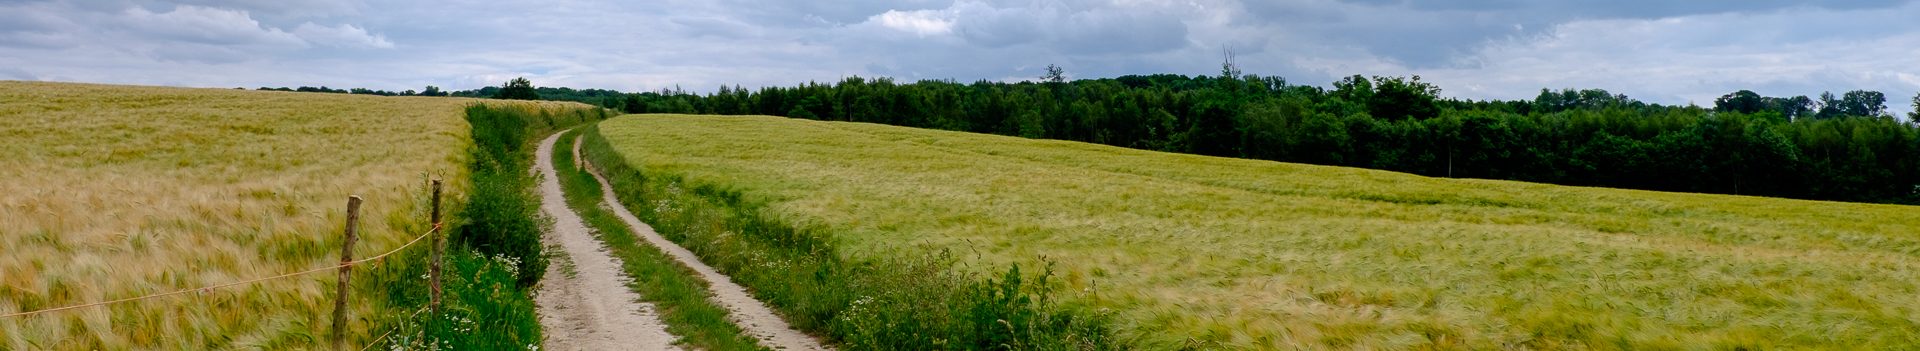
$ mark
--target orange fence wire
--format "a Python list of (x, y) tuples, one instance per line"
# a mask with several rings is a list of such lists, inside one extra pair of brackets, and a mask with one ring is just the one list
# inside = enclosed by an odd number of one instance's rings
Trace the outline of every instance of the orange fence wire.
[(31, 311), (11, 313), (0, 315), (0, 319), (6, 318), (30, 316), (39, 314), (106, 305), (198, 292), (205, 293), (217, 289), (266, 281), (280, 279), (327, 271), (337, 270), (341, 268), (379, 260), (412, 246), (443, 228), (440, 223), (436, 223), (430, 229), (406, 244), (379, 255), (320, 268), (268, 277), (251, 279), (209, 286), (113, 300)]

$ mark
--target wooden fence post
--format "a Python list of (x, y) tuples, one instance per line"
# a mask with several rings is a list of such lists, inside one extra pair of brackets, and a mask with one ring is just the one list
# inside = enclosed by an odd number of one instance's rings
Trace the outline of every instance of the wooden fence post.
[(429, 269), (430, 279), (430, 311), (436, 316), (441, 305), (442, 287), (441, 276), (443, 248), (442, 242), (444, 227), (441, 227), (442, 194), (443, 182), (439, 179), (432, 180), (431, 210), (430, 223), (437, 228), (432, 231)]
[(346, 264), (352, 261), (352, 254), (354, 245), (357, 240), (357, 225), (362, 198), (355, 195), (349, 197), (346, 223), (340, 261), (342, 265), (339, 269), (339, 277), (337, 287), (337, 295), (334, 307), (332, 331), (333, 346), (334, 350), (345, 350), (346, 309), (351, 266)]

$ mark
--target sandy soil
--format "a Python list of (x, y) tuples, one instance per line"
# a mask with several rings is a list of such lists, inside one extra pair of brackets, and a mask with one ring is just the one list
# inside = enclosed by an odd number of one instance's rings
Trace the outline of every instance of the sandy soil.
[[(763, 303), (751, 297), (745, 288), (733, 282), (726, 276), (702, 262), (691, 252), (664, 238), (648, 225), (642, 222), (619, 201), (607, 180), (592, 165), (580, 162), (591, 171), (603, 190), (604, 206), (609, 205), (613, 211), (634, 233), (696, 272), (709, 283), (715, 302), (729, 310), (729, 317), (744, 330), (759, 340), (762, 345), (778, 350), (831, 350), (817, 340), (793, 328)], [(573, 153), (575, 159), (580, 161), (579, 147), (580, 143), (575, 141)]]
[(565, 255), (555, 257), (536, 294), (539, 315), (546, 337), (543, 350), (674, 350), (675, 337), (668, 333), (651, 305), (642, 301), (627, 285), (629, 281), (618, 263), (590, 233), (582, 220), (567, 207), (553, 167), (551, 152), (558, 138), (557, 134), (542, 141), (536, 153), (536, 168), (541, 177), (542, 211), (555, 221), (551, 232), (542, 238), (546, 246), (558, 246)]

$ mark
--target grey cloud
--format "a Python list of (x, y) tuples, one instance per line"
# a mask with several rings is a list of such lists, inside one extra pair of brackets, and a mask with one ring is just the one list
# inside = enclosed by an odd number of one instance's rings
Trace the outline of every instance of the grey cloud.
[(741, 9), (740, 13), (747, 17), (789, 24), (799, 24), (821, 21), (828, 25), (859, 23), (871, 17), (892, 10), (908, 11), (947, 8), (954, 4), (954, 0), (856, 0), (834, 1), (775, 1), (753, 0), (727, 0), (719, 2), (728, 7)]
[(1068, 54), (1133, 54), (1159, 52), (1178, 48), (1187, 44), (1188, 29), (1180, 18), (1171, 16), (1155, 7), (1124, 7), (1111, 4), (1066, 4), (1054, 3), (1023, 7), (1018, 6), (998, 7), (982, 3), (963, 3), (947, 10), (953, 18), (955, 31), (969, 42), (989, 48), (1000, 48), (1025, 44), (1035, 44), (1056, 47)]
[(45, 49), (55, 49), (69, 47), (76, 45), (72, 32), (86, 29), (71, 20), (58, 15), (57, 11), (45, 10), (46, 4), (18, 4), (10, 6), (0, 5), (0, 44)]
[(1245, 1), (1253, 22), (1272, 25), (1283, 30), (1297, 30), (1334, 41), (1348, 41), (1373, 53), (1413, 67), (1436, 68), (1458, 63), (1460, 56), (1489, 41), (1537, 35), (1556, 24), (1577, 20), (1604, 19), (1651, 19), (1722, 14), (1753, 14), (1795, 9), (1861, 10), (1894, 8), (1911, 2), (1906, 0), (1858, 0), (1836, 1), (1780, 0), (1725, 0), (1691, 1), (1648, 0), (1602, 1), (1597, 0), (1565, 1), (1471, 0), (1463, 1), (1368, 0), (1346, 0), (1336, 2), (1314, 1)]
[[(1820, 91), (1878, 90), (1895, 97), (1909, 96), (1920, 87), (1920, 76), (1911, 63), (1911, 48), (1920, 45), (1920, 25), (1902, 20), (1920, 13), (1920, 4), (1887, 10), (1826, 10), (1694, 16), (1679, 20), (1596, 20), (1571, 22), (1555, 26), (1546, 36), (1498, 42), (1472, 54), (1479, 66), (1425, 70), (1425, 75), (1459, 96), (1478, 98), (1512, 98), (1532, 87), (1582, 87), (1605, 88), (1654, 102), (1672, 104), (1707, 103), (1722, 94), (1741, 89), (1753, 89), (1769, 95), (1817, 95)], [(1906, 109), (1907, 101), (1889, 101), (1897, 109)], [(1796, 32), (1830, 33), (1821, 35), (1803, 35)]]
[(1450, 97), (1529, 98), (1542, 87), (1601, 87), (1669, 104), (1723, 93), (1727, 87), (1753, 87), (1787, 94), (1810, 89), (1876, 88), (1903, 97), (1920, 85), (1905, 48), (1919, 47), (1911, 20), (1920, 10), (1896, 1), (1579, 1), (1467, 0), (1463, 1), (1325, 0), (922, 0), (892, 1), (662, 0), (642, 2), (594, 0), (286, 1), (256, 0), (0, 0), (0, 67), (30, 67), (34, 77), (104, 82), (178, 84), (225, 87), (321, 85), (400, 90), (431, 84), (456, 90), (494, 84), (524, 74), (539, 84), (638, 91), (680, 86), (698, 91), (733, 83), (749, 87), (878, 75), (911, 79), (1000, 80), (1034, 79), (1047, 64), (1066, 66), (1071, 76), (1087, 78), (1146, 73), (1217, 74), (1223, 48), (1233, 48), (1247, 73), (1285, 76), (1295, 83), (1322, 84), (1349, 74), (1422, 75), (1443, 85)]
[(1808, 8), (1846, 10), (1889, 8), (1905, 4), (1908, 0), (1707, 0), (1681, 1), (1659, 0), (1585, 0), (1563, 1), (1477, 0), (1443, 1), (1389, 0), (1345, 0), (1341, 2), (1374, 6), (1395, 6), (1430, 11), (1509, 12), (1516, 12), (1562, 20), (1571, 18), (1608, 19), (1614, 18), (1647, 19), (1728, 13), (1757, 13), (1797, 7)]
[(1019, 9), (1006, 9), (981, 6), (967, 6), (957, 9), (959, 18), (955, 22), (955, 29), (962, 37), (975, 44), (990, 48), (998, 48), (1040, 41), (1047, 33), (1041, 28), (1039, 14)]
[(37, 77), (29, 72), (17, 67), (7, 67), (3, 68), (0, 68), (0, 79), (13, 80), (37, 80)]
[(247, 51), (224, 46), (193, 43), (157, 46), (147, 50), (147, 54), (159, 60), (178, 62), (208, 64), (219, 64), (243, 62), (256, 58), (253, 54)]
[(1112, 8), (1076, 13), (1059, 22), (1065, 24), (1058, 42), (1072, 53), (1099, 54), (1134, 54), (1159, 52), (1178, 48), (1187, 44), (1188, 29), (1179, 19), (1153, 13), (1151, 9), (1131, 9)]
[(60, 49), (78, 46), (73, 36), (64, 33), (44, 32), (13, 32), (11, 33), (0, 33), (0, 44), (22, 48), (45, 49)]
[(72, 21), (56, 14), (56, 11), (46, 9), (46, 4), (18, 4), (11, 6), (0, 6), (0, 32), (29, 31), (43, 31), (73, 30), (75, 26)]
[(676, 32), (693, 37), (711, 37), (729, 39), (749, 38), (758, 35), (760, 28), (752, 25), (735, 20), (721, 17), (690, 17), (672, 19), (668, 21), (676, 26)]

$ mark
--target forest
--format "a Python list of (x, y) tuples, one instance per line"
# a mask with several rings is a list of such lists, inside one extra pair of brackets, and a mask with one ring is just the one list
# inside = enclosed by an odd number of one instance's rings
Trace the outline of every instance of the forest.
[(1292, 84), (1283, 78), (1246, 75), (1228, 65), (1220, 76), (1142, 75), (1068, 81), (1056, 66), (1037, 81), (961, 83), (937, 80), (902, 83), (886, 78), (847, 78), (841, 81), (751, 90), (727, 86), (707, 95), (674, 90), (628, 94), (577, 95), (573, 99), (631, 112), (782, 116), (809, 119), (859, 122), (1077, 141), (1161, 151), (1388, 170), (1438, 177), (1501, 179), (1570, 185), (1880, 203), (1920, 204), (1920, 129), (1888, 111), (1884, 93), (1854, 90), (1840, 95), (1769, 97), (1744, 90), (1726, 94), (1709, 107), (1650, 104), (1598, 89), (1542, 90), (1533, 100), (1468, 100), (1440, 98), (1440, 88), (1417, 77), (1347, 77), (1326, 87)]

